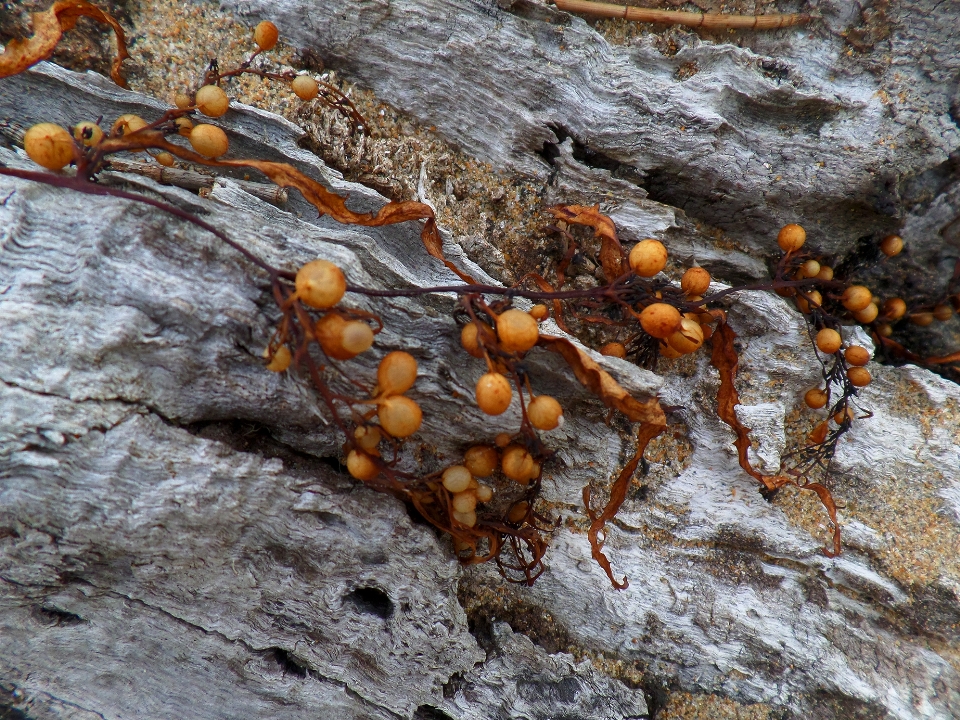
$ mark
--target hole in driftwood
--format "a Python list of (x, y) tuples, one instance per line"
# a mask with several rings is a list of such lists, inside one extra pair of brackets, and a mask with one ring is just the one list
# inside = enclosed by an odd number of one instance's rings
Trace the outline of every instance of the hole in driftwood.
[(61, 609), (50, 605), (45, 605), (36, 607), (37, 614), (41, 620), (47, 623), (60, 626), (78, 625), (87, 622), (84, 618), (79, 615)]
[(413, 716), (413, 720), (454, 720), (451, 716), (441, 710), (431, 706), (425, 705), (421, 705), (416, 710)]
[(615, 178), (627, 181), (643, 189), (644, 176), (638, 169), (628, 163), (622, 162), (590, 146), (588, 142), (580, 140), (565, 127), (557, 124), (548, 124), (548, 127), (558, 139), (556, 143), (545, 141), (541, 150), (536, 152), (548, 164), (556, 169), (555, 161), (561, 154), (559, 147), (569, 139), (572, 143), (572, 156), (577, 162), (591, 169), (607, 171)]
[(362, 587), (354, 590), (345, 596), (344, 601), (354, 605), (361, 613), (374, 615), (382, 619), (387, 619), (393, 614), (393, 604), (388, 595), (382, 590), (375, 587)]
[(284, 673), (295, 675), (303, 678), (307, 677), (309, 668), (304, 661), (280, 647), (270, 647), (266, 652), (269, 657), (280, 666)]

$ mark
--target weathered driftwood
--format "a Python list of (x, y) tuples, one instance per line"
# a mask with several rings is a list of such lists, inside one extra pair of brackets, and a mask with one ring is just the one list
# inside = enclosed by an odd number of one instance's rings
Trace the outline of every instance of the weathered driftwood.
[[(259, 356), (276, 317), (261, 275), (202, 231), (151, 208), (0, 177), (0, 593), (0, 677), (5, 703), (36, 717), (296, 716), (409, 717), (425, 705), (455, 717), (634, 717), (645, 714), (642, 695), (563, 656), (550, 657), (500, 630), (486, 660), (468, 631), (455, 589), (500, 583), (491, 567), (458, 574), (448, 542), (409, 520), (401, 504), (365, 490), (333, 467), (339, 442), (303, 377), (265, 373)], [(768, 503), (736, 464), (731, 432), (714, 415), (716, 377), (705, 356), (663, 369), (663, 379), (614, 359), (606, 364), (635, 393), (659, 392), (688, 438), (665, 446), (607, 534), (611, 559), (632, 585), (617, 593), (591, 559), (579, 507), (582, 485), (611, 478), (631, 449), (629, 437), (553, 358), (532, 354), (534, 386), (561, 399), (568, 422), (546, 436), (560, 456), (547, 473), (546, 498), (571, 522), (553, 536), (547, 573), (522, 597), (551, 615), (577, 647), (645, 665), (654, 681), (788, 709), (803, 717), (949, 718), (960, 712), (957, 671), (960, 495), (957, 388), (921, 370), (872, 367), (876, 381), (862, 396), (873, 417), (860, 422), (836, 457), (834, 493), (845, 503), (846, 553), (833, 561), (820, 553), (814, 500)], [(352, 282), (377, 286), (450, 282), (451, 275), (422, 250), (415, 225), (372, 230), (334, 227), (291, 192), (287, 214), (225, 181), (207, 200), (131, 175), (117, 180), (195, 210), (268, 261), (291, 268), (319, 254), (341, 263)], [(350, 296), (349, 303), (378, 312), (387, 324), (374, 352), (344, 365), (368, 379), (383, 352), (401, 347), (415, 353), (424, 371), (414, 393), (425, 409), (425, 427), (411, 442), (429, 469), (455, 459), (468, 441), (488, 439), (517, 421), (515, 412), (493, 421), (480, 415), (467, 399), (482, 368), (458, 349), (450, 297), (435, 296), (370, 303)], [(741, 339), (743, 419), (755, 426), (758, 460), (773, 465), (797, 432), (792, 415), (819, 374), (800, 317), (777, 296), (748, 292), (732, 304), (731, 322)], [(153, 117), (161, 105), (90, 77), (45, 66), (4, 83), (0, 106), (29, 122), (132, 112)], [(264, 113), (240, 107), (223, 118), (237, 155), (283, 159), (351, 194), (354, 207), (375, 207), (384, 201), (369, 190), (343, 182), (295, 145), (296, 128)], [(635, 203), (638, 222), (657, 223), (662, 211)], [(9, 150), (0, 150), (4, 164), (28, 164)], [(451, 258), (481, 272), (450, 244)], [(587, 689), (617, 701), (602, 708)]]
[[(566, 141), (580, 158), (575, 164), (603, 179), (598, 196), (605, 209), (620, 210), (619, 226), (627, 239), (640, 239), (651, 223), (630, 212), (631, 201), (617, 186), (631, 183), (650, 200), (670, 206), (655, 237), (682, 235), (683, 217), (725, 231), (728, 239), (767, 259), (776, 256), (775, 230), (786, 223), (802, 221), (813, 243), (825, 253), (850, 254), (860, 241), (911, 227), (911, 217), (924, 214), (957, 180), (960, 38), (944, 29), (960, 24), (960, 5), (932, 0), (869, 4), (846, 0), (816, 5), (817, 18), (806, 26), (736, 34), (656, 28), (656, 34), (616, 30), (605, 37), (582, 18), (558, 10), (546, 0), (422, 0), (297, 2), (290, 0), (225, 0), (220, 4), (250, 18), (271, 18), (295, 44), (305, 46), (343, 76), (360, 83), (498, 169), (535, 175), (547, 181), (558, 168), (553, 158)], [(887, 293), (936, 300), (960, 251), (949, 222), (908, 238), (908, 254), (897, 271), (879, 273)], [(947, 334), (937, 353), (955, 348), (960, 334), (939, 326), (923, 334)], [(756, 6), (764, 13), (809, 10), (798, 4)], [(711, 252), (701, 262), (711, 270), (727, 270), (737, 256), (729, 256), (715, 268)], [(942, 209), (960, 218), (960, 202), (950, 201)]]
[[(955, 34), (941, 31), (960, 22), (957, 4), (918, 0), (861, 16), (861, 4), (845, 0), (816, 8), (823, 16), (809, 26), (738, 36), (735, 44), (701, 41), (693, 33), (672, 33), (673, 49), (660, 51), (656, 36), (640, 36), (624, 46), (609, 43), (583, 20), (537, 0), (400, 0), (387, 2), (256, 0), (226, 0), (222, 5), (250, 15), (269, 16), (295, 44), (307, 46), (346, 75), (374, 89), (380, 97), (417, 116), (475, 155), (502, 167), (546, 176), (551, 170), (541, 153), (567, 138), (592, 151), (599, 167), (625, 166), (654, 199), (683, 209), (688, 215), (722, 228), (746, 244), (769, 253), (773, 228), (802, 217), (814, 241), (828, 253), (863, 235), (890, 230), (919, 198), (912, 177), (928, 190), (950, 166), (949, 158), (960, 146), (956, 117), (956, 75), (960, 50)], [(846, 42), (873, 35), (871, 47)]]
[[(324, 463), (309, 462), (299, 472), (191, 435), (185, 425), (252, 420), (297, 450), (335, 458), (339, 444), (303, 379), (264, 373), (259, 356), (275, 318), (262, 279), (240, 258), (191, 226), (136, 204), (66, 192), (3, 178), (3, 302), (3, 566), (4, 592), (2, 678), (17, 704), (44, 718), (62, 705), (108, 714), (139, 706), (165, 712), (207, 716), (288, 715), (290, 703), (311, 715), (410, 716), (419, 705), (441, 702), (440, 686), (484, 657), (468, 633), (456, 596), (456, 569), (449, 548), (425, 528), (410, 524), (401, 505), (360, 488)], [(347, 229), (319, 230), (228, 185), (215, 190), (216, 204), (131, 174), (126, 181), (198, 212), (272, 262), (293, 268), (318, 254), (341, 263), (353, 283), (397, 286), (426, 279), (416, 268), (430, 265), (415, 228), (388, 228), (401, 263), (381, 238)], [(424, 437), (449, 458), (483, 420), (451, 398), (451, 390), (466, 396), (481, 368), (451, 359), (456, 337), (449, 297), (355, 304), (379, 312), (387, 324), (378, 353), (401, 347), (417, 354), (424, 376), (417, 388), (427, 412)], [(15, 81), (23, 104), (6, 110), (31, 122), (70, 97), (81, 114), (84, 101), (116, 113), (100, 90), (135, 103), (140, 114), (157, 113), (147, 100), (48, 66)], [(272, 152), (322, 176), (325, 170), (294, 147), (295, 133), (281, 120), (243, 111), (238, 124), (258, 122), (255, 139), (279, 131), (286, 139)], [(132, 690), (146, 672), (160, 665), (155, 691)], [(358, 376), (371, 377), (377, 362), (373, 357), (350, 368)], [(37, 84), (48, 90), (49, 105), (29, 98)], [(565, 380), (571, 402), (587, 402), (584, 393)], [(268, 147), (248, 138), (250, 156), (269, 154)], [(621, 690), (643, 714), (643, 693)], [(633, 386), (655, 390), (659, 383), (640, 374)], [(450, 281), (447, 271), (433, 266), (430, 281)], [(185, 504), (201, 511), (177, 520)], [(374, 199), (365, 189), (351, 186), (354, 195)], [(8, 150), (3, 162), (24, 163)], [(62, 671), (68, 657), (77, 673)], [(555, 362), (545, 368), (559, 378)]]
[[(203, 174), (198, 172), (172, 167), (159, 166), (155, 163), (135, 162), (113, 159), (110, 164), (112, 171), (132, 173), (145, 176), (162, 184), (168, 184), (187, 189), (200, 191), (201, 196), (207, 194), (216, 183), (216, 176)], [(239, 188), (258, 198), (282, 207), (287, 202), (288, 190), (268, 183), (258, 183), (240, 180), (233, 180)]]

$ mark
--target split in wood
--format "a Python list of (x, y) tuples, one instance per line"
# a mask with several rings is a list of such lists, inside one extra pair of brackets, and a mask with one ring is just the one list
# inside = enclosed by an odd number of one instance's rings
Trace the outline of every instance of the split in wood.
[[(210, 194), (218, 177), (184, 169), (164, 167), (154, 164), (111, 158), (109, 162), (110, 168), (115, 171), (136, 174), (149, 178), (162, 184), (166, 184), (198, 192), (201, 196), (206, 197)], [(285, 206), (288, 199), (288, 189), (271, 184), (233, 179), (241, 189), (258, 198), (277, 206)], [(26, 128), (15, 120), (6, 118), (0, 122), (0, 135), (13, 144), (22, 147)]]
[[(158, 182), (196, 191), (203, 197), (208, 196), (218, 178), (193, 171), (159, 166), (154, 164), (128, 161), (111, 158), (109, 164), (112, 170), (137, 174), (154, 180)], [(288, 190), (271, 184), (232, 179), (241, 189), (258, 198), (275, 205), (284, 206), (288, 199)]]

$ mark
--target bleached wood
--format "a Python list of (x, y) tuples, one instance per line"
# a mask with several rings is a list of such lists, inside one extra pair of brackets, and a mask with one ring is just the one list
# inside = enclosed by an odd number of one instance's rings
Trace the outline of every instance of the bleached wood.
[[(891, 231), (920, 198), (919, 187), (934, 193), (960, 143), (956, 114), (957, 37), (941, 29), (960, 23), (960, 8), (954, 3), (918, 0), (872, 14), (851, 0), (817, 6), (822, 18), (807, 26), (739, 35), (639, 34), (626, 44), (613, 44), (584, 20), (541, 0), (225, 0), (220, 4), (246, 18), (271, 18), (293, 44), (308, 47), (341, 74), (376, 91), (379, 97), (416, 117), (474, 155), (506, 170), (547, 178), (553, 170), (540, 153), (570, 137), (609, 164), (619, 163), (636, 175), (654, 199), (683, 209), (688, 216), (722, 229), (760, 254), (774, 254), (776, 229), (789, 222), (804, 222), (813, 242), (830, 254), (863, 236)], [(872, 33), (879, 38), (867, 51), (844, 39)]]
[[(485, 664), (457, 601), (456, 587), (499, 583), (491, 567), (458, 571), (448, 543), (409, 519), (399, 503), (365, 490), (333, 467), (340, 443), (303, 378), (264, 372), (260, 355), (276, 316), (260, 275), (201, 231), (151, 208), (0, 177), (0, 681), (3, 702), (36, 717), (319, 717), (411, 717), (419, 706), (438, 707), (453, 717), (496, 717), (523, 679), (534, 678), (521, 707), (533, 717), (554, 717), (571, 708), (560, 688), (591, 684), (619, 698), (610, 718), (644, 713), (641, 695), (572, 661), (507, 639)], [(760, 495), (736, 464), (731, 433), (713, 414), (716, 374), (702, 358), (662, 368), (662, 378), (611, 358), (603, 362), (638, 394), (657, 392), (685, 428), (692, 455), (655, 461), (607, 534), (614, 569), (631, 577), (628, 591), (616, 592), (590, 558), (579, 507), (582, 485), (611, 478), (631, 449), (627, 428), (604, 424), (606, 414), (551, 356), (531, 355), (534, 385), (562, 401), (568, 422), (545, 437), (559, 454), (546, 473), (545, 496), (570, 522), (552, 537), (548, 571), (522, 598), (550, 615), (578, 647), (648, 666), (653, 678), (693, 692), (716, 693), (809, 717), (828, 717), (837, 706), (872, 717), (949, 718), (958, 714), (956, 551), (934, 556), (925, 582), (905, 583), (880, 568), (894, 550), (921, 557), (922, 536), (895, 546), (888, 526), (852, 523), (844, 556), (823, 558), (818, 540)], [(921, 370), (870, 367), (877, 380), (863, 396), (874, 417), (859, 424), (837, 457), (838, 498), (877, 497), (886, 480), (904, 476), (938, 500), (936, 522), (960, 524), (960, 462), (954, 419), (960, 391)], [(132, 175), (118, 179), (196, 211), (269, 261), (289, 268), (318, 255), (340, 262), (352, 282), (378, 286), (450, 282), (450, 274), (422, 251), (416, 224), (361, 231), (316, 221), (292, 192), (288, 206), (303, 219), (258, 200), (226, 180), (206, 199)], [(374, 352), (349, 363), (350, 373), (369, 379), (382, 352), (404, 347), (416, 355), (424, 372), (413, 394), (425, 406), (424, 430), (412, 440), (428, 470), (458, 457), (465, 444), (513, 427), (517, 414), (486, 420), (465, 399), (483, 368), (459, 351), (450, 297), (428, 297), (371, 303), (351, 296), (349, 303), (381, 313), (387, 326)], [(731, 322), (742, 342), (741, 393), (748, 417), (763, 418), (769, 430), (757, 433), (758, 454), (771, 458), (784, 450), (781, 424), (819, 376), (800, 317), (778, 296), (749, 292), (732, 304)], [(65, 113), (64, 107), (151, 115), (157, 103), (47, 65), (15, 80), (0, 102), (29, 122)], [(292, 161), (371, 208), (385, 202), (373, 192), (344, 182), (295, 145), (296, 129), (266, 114), (242, 108), (223, 119), (245, 154)], [(916, 516), (918, 506), (908, 495), (890, 499), (889, 517)], [(661, 223), (665, 211), (634, 199), (632, 211), (640, 222)], [(896, 400), (905, 385), (914, 388), (908, 412)], [(0, 163), (26, 165), (26, 160), (0, 148)]]

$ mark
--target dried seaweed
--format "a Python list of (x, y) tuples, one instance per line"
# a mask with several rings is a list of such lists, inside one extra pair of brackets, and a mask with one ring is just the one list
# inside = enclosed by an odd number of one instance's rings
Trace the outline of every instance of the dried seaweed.
[(739, 463), (742, 469), (771, 490), (775, 489), (763, 475), (751, 466), (748, 456), (748, 451), (751, 445), (749, 437), (750, 429), (742, 425), (737, 416), (735, 409), (739, 402), (739, 396), (735, 386), (739, 358), (734, 347), (735, 333), (725, 321), (721, 321), (711, 339), (712, 344), (711, 365), (717, 369), (720, 375), (720, 386), (717, 399), (717, 412), (719, 417), (734, 430), (736, 437), (735, 446), (737, 450)]
[(50, 57), (55, 50), (63, 34), (73, 28), (80, 17), (88, 17), (111, 26), (115, 33), (117, 42), (117, 53), (112, 62), (111, 77), (118, 86), (128, 87), (120, 72), (122, 62), (129, 57), (126, 46), (124, 30), (112, 16), (85, 0), (58, 0), (47, 11), (32, 13), (32, 22), (35, 34), (25, 40), (15, 39), (10, 40), (0, 58), (0, 78), (12, 76), (21, 73), (33, 65)]
[(586, 353), (568, 339), (544, 335), (540, 335), (539, 345), (562, 356), (581, 384), (588, 389), (606, 405), (623, 413), (630, 421), (665, 427), (666, 419), (658, 400), (653, 398), (643, 402), (636, 399), (625, 390)]
[(288, 164), (268, 161), (241, 159), (211, 159), (175, 144), (165, 138), (177, 129), (172, 122), (187, 111), (177, 110), (168, 113), (150, 126), (121, 137), (105, 139), (84, 161), (78, 164), (78, 172), (84, 172), (89, 178), (103, 167), (104, 158), (115, 152), (142, 149), (154, 149), (163, 150), (189, 162), (216, 167), (251, 168), (259, 171), (279, 187), (297, 189), (318, 211), (320, 216), (328, 215), (338, 222), (363, 226), (380, 226), (424, 219), (421, 238), (428, 253), (442, 262), (465, 282), (472, 283), (473, 279), (447, 260), (442, 252), (442, 240), (438, 232), (433, 211), (428, 205), (413, 201), (391, 201), (374, 213), (357, 213), (346, 207), (346, 198), (330, 191), (320, 183)]
[(588, 207), (575, 205), (552, 207), (548, 210), (558, 219), (571, 224), (584, 225), (593, 228), (597, 237), (602, 242), (599, 256), (606, 280), (611, 283), (622, 276), (627, 270), (626, 257), (617, 235), (615, 226), (611, 219), (599, 212), (599, 205)]
[(665, 420), (662, 424), (645, 423), (640, 426), (637, 437), (637, 449), (633, 457), (624, 467), (611, 488), (607, 503), (599, 514), (594, 512), (591, 507), (591, 489), (588, 484), (583, 490), (583, 499), (585, 510), (591, 522), (588, 534), (594, 560), (601, 566), (616, 589), (626, 589), (629, 584), (627, 577), (620, 581), (615, 578), (609, 561), (602, 551), (605, 540), (604, 532), (606, 523), (615, 517), (624, 501), (632, 478), (645, 453), (647, 445), (666, 428)]

